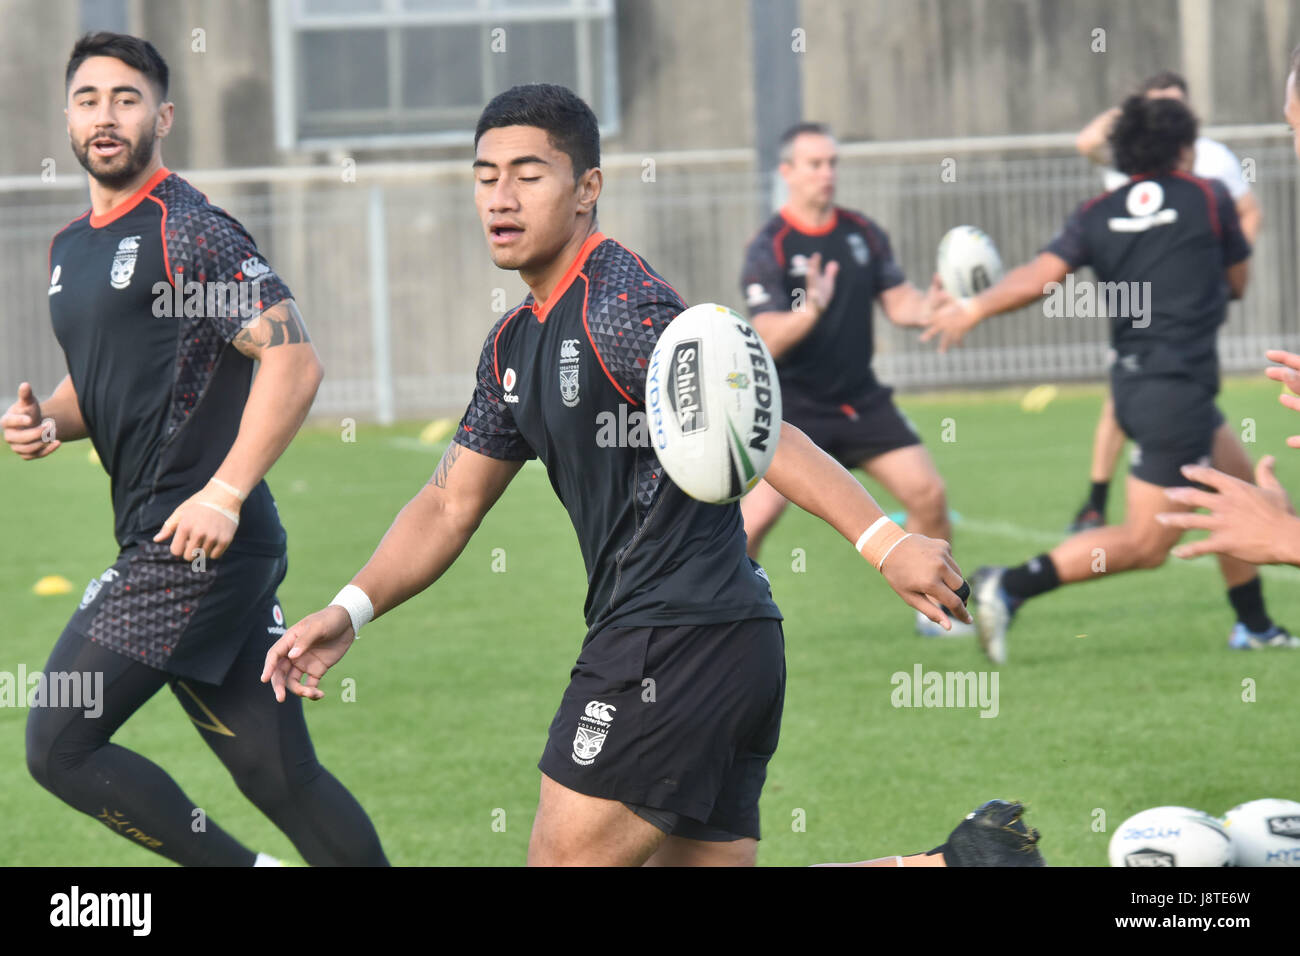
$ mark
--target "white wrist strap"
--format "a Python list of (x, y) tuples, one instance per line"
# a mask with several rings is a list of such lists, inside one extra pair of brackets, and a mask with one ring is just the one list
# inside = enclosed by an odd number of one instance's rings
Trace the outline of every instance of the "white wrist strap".
[(209, 508), (218, 512), (230, 520), (238, 527), (239, 523), (239, 516), (235, 513), (213, 502), (204, 501), (200, 501), (199, 504)]
[(908, 538), (912, 536), (911, 533), (906, 533), (889, 547), (889, 548), (881, 557), (877, 566), (877, 570), (883, 570), (883, 565), (885, 561), (895, 548)]
[(330, 604), (339, 606), (346, 610), (350, 616), (354, 633), (354, 637), (359, 635), (360, 629), (374, 618), (374, 608), (369, 598), (363, 590), (350, 584), (342, 588)]
[(888, 516), (882, 515), (860, 536), (856, 543), (855, 548), (859, 553), (874, 534), (878, 532), (885, 525), (892, 523)]
[(246, 501), (246, 494), (242, 492), (234, 486), (220, 479), (214, 477), (210, 479), (210, 483), (215, 485), (233, 495), (241, 502)]

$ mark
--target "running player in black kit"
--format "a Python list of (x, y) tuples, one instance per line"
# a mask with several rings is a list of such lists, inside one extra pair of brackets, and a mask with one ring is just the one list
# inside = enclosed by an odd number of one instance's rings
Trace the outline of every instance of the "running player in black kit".
[[(68, 132), (73, 150), (90, 177), (91, 209), (58, 233), (51, 244), (49, 301), (54, 328), (70, 373), (43, 403), (25, 382), (3, 420), (5, 440), (25, 459), (44, 458), (66, 442), (89, 437), (111, 480), (119, 559), (90, 586), (47, 661), (46, 674), (103, 675), (102, 714), (62, 705), (32, 708), (27, 725), (27, 763), (36, 780), (64, 801), (127, 838), (178, 863), (189, 865), (274, 865), (277, 861), (247, 849), (206, 816), (162, 769), (141, 755), (110, 742), (117, 729), (166, 684), (247, 797), (275, 823), (312, 865), (385, 865), (381, 843), (363, 808), (316, 759), (300, 705), (279, 708), (258, 681), (262, 660), (285, 623), (275, 590), (286, 574), (285, 535), (263, 476), (291, 441), (310, 406), (323, 373), (289, 289), (263, 259), (243, 227), (161, 163), (161, 142), (173, 124), (166, 65), (152, 45), (135, 37), (104, 33), (83, 37), (75, 46), (66, 70)], [(262, 364), (250, 389), (254, 360)]]
[[(1231, 297), (1240, 297), (1246, 284), (1250, 247), (1241, 231), (1234, 204), (1223, 183), (1190, 175), (1198, 124), (1188, 108), (1177, 99), (1132, 97), (1125, 102), (1111, 138), (1118, 167), (1133, 178), (1122, 187), (1083, 203), (1044, 251), (965, 304), (955, 302), (936, 312), (923, 340), (939, 335), (941, 349), (955, 344), (982, 319), (1032, 303), (1073, 270), (1088, 263), (1102, 282), (1145, 283), (1150, 310), (1144, 316), (1112, 315), (1112, 389), (1118, 423), (1136, 446), (1128, 480), (1126, 518), (1122, 525), (1085, 531), (1018, 567), (980, 569), (973, 583), (981, 644), (995, 663), (1005, 660), (1005, 634), (1012, 617), (1024, 601), (1062, 585), (1124, 571), (1159, 567), (1183, 532), (1157, 521), (1156, 515), (1169, 509), (1164, 489), (1185, 484), (1183, 467), (1208, 464), (1214, 451), (1222, 460), (1242, 459), (1235, 476), (1250, 481), (1252, 471), (1246, 454), (1231, 456), (1215, 445), (1223, 419), (1214, 402), (1220, 383), (1215, 339)], [(1256, 566), (1222, 555), (1219, 561), (1236, 621), (1228, 646), (1240, 649), (1300, 646), (1300, 641), (1274, 623), (1266, 612)]]
[[(597, 121), (585, 103), (563, 87), (541, 84), (512, 88), (490, 101), (476, 129), (475, 202), (495, 265), (518, 271), (532, 291), (487, 334), (470, 405), (431, 480), (403, 509), (369, 561), (331, 605), (295, 624), (267, 655), (264, 676), (283, 700), (286, 690), (318, 700), (320, 678), (350, 647), (360, 626), (425, 589), (444, 573), (527, 458), (540, 457), (576, 529), (590, 582), (584, 611), (589, 629), (541, 757), (541, 795), (529, 848), (530, 864), (753, 864), (759, 832), (758, 799), (778, 737), (786, 678), (781, 618), (760, 567), (747, 556), (739, 507), (696, 503), (663, 475), (647, 435), (610, 448), (597, 443), (600, 416), (623, 408), (629, 420), (642, 412), (647, 363), (657, 337), (685, 305), (670, 285), (633, 252), (597, 230), (596, 207), (602, 184)], [(886, 519), (864, 488), (796, 429), (785, 425), (768, 478), (791, 500), (829, 522), (851, 542), (878, 523), (896, 545), (878, 565), (902, 599), (942, 624), (944, 605), (969, 620), (958, 591), (964, 585), (945, 542), (904, 533)], [(1042, 864), (1014, 805), (996, 803), (978, 809), (958, 831), (975, 829), (1011, 842), (1003, 858)], [(943, 848), (911, 863), (961, 863), (960, 832)]]
[[(928, 295), (907, 282), (884, 231), (867, 217), (834, 204), (838, 157), (835, 138), (824, 124), (800, 123), (782, 135), (780, 171), (789, 190), (788, 203), (763, 226), (747, 248), (740, 282), (753, 323), (774, 357), (780, 377), (784, 418), (847, 468), (859, 468), (880, 482), (904, 506), (908, 529), (937, 539), (952, 539), (944, 483), (922, 441), (891, 400), (892, 389), (880, 383), (872, 371), (874, 303), (878, 299), (887, 318), (901, 326), (924, 327), (932, 310), (950, 299), (934, 282)], [(761, 482), (741, 501), (750, 556), (757, 559), (764, 539), (788, 503), (768, 482)], [(958, 624), (947, 632), (918, 612), (916, 630), (926, 636), (971, 634), (969, 627)]]

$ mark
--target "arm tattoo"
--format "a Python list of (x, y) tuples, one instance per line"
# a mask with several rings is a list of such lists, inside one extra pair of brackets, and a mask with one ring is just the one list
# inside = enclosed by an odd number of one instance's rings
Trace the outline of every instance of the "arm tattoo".
[(441, 488), (445, 488), (448, 475), (462, 451), (462, 447), (453, 441), (447, 448), (439, 463), (435, 472), (429, 483)]
[(236, 349), (255, 358), (262, 350), (280, 345), (311, 342), (295, 303), (289, 301), (284, 308), (275, 307), (262, 313), (241, 330), (232, 341)]

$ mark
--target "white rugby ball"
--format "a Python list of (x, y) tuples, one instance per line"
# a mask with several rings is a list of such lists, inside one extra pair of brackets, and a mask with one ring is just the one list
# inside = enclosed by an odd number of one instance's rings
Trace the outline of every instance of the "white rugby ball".
[(937, 256), (937, 270), (944, 288), (952, 295), (958, 298), (972, 297), (997, 282), (1003, 276), (1003, 266), (996, 246), (986, 233), (974, 226), (960, 225), (948, 231), (939, 244)]
[(1224, 824), (1231, 843), (1232, 865), (1237, 867), (1300, 866), (1300, 802), (1286, 799), (1266, 798), (1248, 802), (1228, 810), (1224, 817)]
[(1229, 838), (1222, 824), (1209, 814), (1188, 807), (1162, 806), (1143, 811), (1125, 820), (1115, 831), (1109, 843), (1109, 862), (1112, 867), (1222, 867), (1230, 864)]
[(647, 371), (646, 402), (653, 445), (663, 469), (686, 494), (701, 501), (720, 504), (735, 501), (757, 484), (771, 464), (780, 434), (782, 414), (780, 390), (772, 356), (747, 319), (728, 307), (707, 302), (687, 308), (668, 325), (654, 348)]

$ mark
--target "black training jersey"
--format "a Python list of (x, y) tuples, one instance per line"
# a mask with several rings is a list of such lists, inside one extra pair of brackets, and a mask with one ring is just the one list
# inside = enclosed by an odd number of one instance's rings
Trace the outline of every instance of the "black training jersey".
[[(180, 177), (162, 168), (131, 198), (101, 218), (89, 212), (66, 226), (51, 242), (49, 299), (54, 332), (63, 350), (89, 436), (110, 479), (118, 545), (153, 537), (174, 508), (209, 482), (234, 443), (250, 387), (254, 363), (229, 344), (247, 320), (292, 295), (287, 287), (260, 257), (255, 244), (240, 224)], [(285, 534), (264, 481), (248, 493), (231, 550), (275, 555), (285, 550)]]
[(689, 498), (664, 474), (653, 449), (643, 404), (646, 370), (656, 341), (670, 321), (686, 307), (675, 291), (634, 253), (597, 232), (589, 237), (544, 306), (531, 297), (496, 323), (487, 337), (477, 372), (477, 385), (454, 441), (482, 455), (511, 461), (539, 457), (577, 532), (589, 582), (584, 612), (588, 627), (711, 624), (755, 618), (780, 618), (763, 570), (748, 557), (739, 505), (709, 505)]
[(1218, 391), (1217, 330), (1225, 319), (1230, 295), (1224, 269), (1249, 257), (1251, 249), (1243, 234), (1233, 201), (1223, 183), (1176, 172), (1157, 178), (1139, 177), (1118, 189), (1086, 201), (1070, 216), (1062, 232), (1043, 250), (1061, 257), (1072, 269), (1090, 264), (1100, 281), (1094, 290), (1078, 290), (1073, 297), (1092, 291), (1097, 310), (1109, 306), (1113, 347), (1117, 354), (1116, 375), (1189, 377)]
[(881, 293), (905, 281), (904, 273), (894, 259), (888, 237), (871, 219), (837, 206), (828, 225), (817, 230), (798, 223), (785, 209), (775, 214), (748, 245), (740, 284), (751, 316), (766, 312), (792, 312), (798, 291), (802, 298), (808, 257), (820, 252), (823, 270), (830, 261), (839, 262), (833, 298), (807, 336), (776, 361), (782, 390), (813, 401), (836, 405), (861, 398), (880, 386), (871, 368), (873, 353), (873, 303)]

